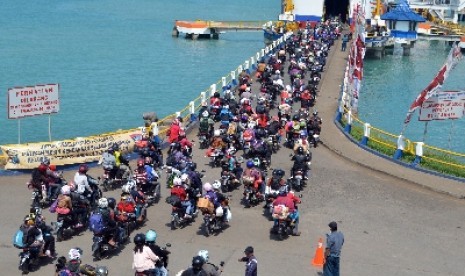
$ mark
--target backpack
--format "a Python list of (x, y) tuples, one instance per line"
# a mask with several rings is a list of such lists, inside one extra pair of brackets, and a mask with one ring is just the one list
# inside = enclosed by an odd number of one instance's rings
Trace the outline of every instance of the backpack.
[(20, 227), (14, 235), (13, 238), (13, 244), (16, 248), (20, 249), (24, 248), (27, 244), (28, 232), (28, 228)]
[(49, 210), (51, 213), (55, 213), (58, 205), (58, 197), (51, 205), (49, 208)]
[(230, 117), (229, 115), (229, 111), (228, 111), (224, 109), (223, 109), (220, 114), (220, 117), (221, 121), (229, 121)]
[(208, 118), (204, 118), (200, 121), (199, 126), (199, 128), (201, 132), (207, 132), (209, 128), (209, 122)]
[(102, 213), (98, 212), (93, 212), (90, 217), (89, 220), (89, 230), (90, 230), (95, 234), (101, 234), (103, 231), (105, 227), (103, 219)]

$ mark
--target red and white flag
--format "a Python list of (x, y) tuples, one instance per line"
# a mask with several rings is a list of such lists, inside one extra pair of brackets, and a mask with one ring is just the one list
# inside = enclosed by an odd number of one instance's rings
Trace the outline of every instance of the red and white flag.
[(404, 121), (404, 129), (405, 129), (416, 109), (421, 108), (422, 103), (438, 92), (444, 83), (448, 76), (450, 72), (458, 63), (462, 59), (462, 55), (458, 46), (454, 44), (447, 58), (445, 64), (441, 68), (438, 73), (435, 77), (428, 85), (417, 97), (413, 102), (410, 107), (406, 117)]

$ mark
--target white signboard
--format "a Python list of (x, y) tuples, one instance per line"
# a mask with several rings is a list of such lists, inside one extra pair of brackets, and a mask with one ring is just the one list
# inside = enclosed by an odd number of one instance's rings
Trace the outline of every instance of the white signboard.
[(457, 119), (461, 118), (464, 114), (465, 110), (465, 91), (441, 91), (434, 95), (423, 103), (420, 110), (419, 121), (443, 120), (450, 119)]
[(46, 84), (44, 85), (39, 85), (23, 87), (8, 88), (8, 119), (14, 119), (38, 115), (56, 113), (59, 111), (59, 84)]

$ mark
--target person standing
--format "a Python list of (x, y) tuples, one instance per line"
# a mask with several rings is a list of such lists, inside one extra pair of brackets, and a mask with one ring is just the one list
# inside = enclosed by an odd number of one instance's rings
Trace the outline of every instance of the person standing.
[(344, 237), (342, 233), (338, 231), (336, 222), (332, 221), (328, 225), (330, 229), (331, 233), (327, 234), (326, 243), (325, 256), (325, 260), (323, 268), (323, 276), (340, 276), (340, 268), (339, 270), (340, 262), (340, 257), (341, 251), (344, 241)]
[(347, 34), (343, 36), (342, 43), (341, 51), (345, 51), (346, 49), (347, 44), (349, 40), (349, 38)]
[(237, 261), (242, 262), (246, 262), (245, 276), (257, 276), (257, 268), (258, 270), (257, 260), (255, 256), (254, 255), (254, 249), (252, 246), (248, 246), (244, 251), (245, 255), (246, 256), (241, 258)]

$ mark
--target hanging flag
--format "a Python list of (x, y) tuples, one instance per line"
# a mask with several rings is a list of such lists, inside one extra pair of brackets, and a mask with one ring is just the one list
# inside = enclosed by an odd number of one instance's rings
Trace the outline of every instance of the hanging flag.
[(406, 117), (404, 121), (404, 125), (403, 129), (404, 131), (416, 109), (418, 109), (423, 103), (425, 101), (433, 95), (435, 95), (440, 89), (447, 78), (450, 72), (458, 63), (458, 61), (462, 59), (462, 55), (459, 48), (456, 43), (455, 43), (450, 51), (445, 63), (441, 68), (438, 73), (435, 77), (428, 85), (417, 97), (413, 102), (410, 107)]

